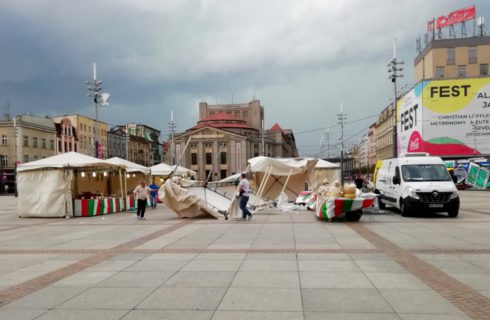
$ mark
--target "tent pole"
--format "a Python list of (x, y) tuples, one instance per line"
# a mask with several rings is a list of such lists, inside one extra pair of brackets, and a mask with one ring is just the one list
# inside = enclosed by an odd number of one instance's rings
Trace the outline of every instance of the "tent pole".
[(283, 193), (286, 188), (287, 185), (291, 175), (293, 171), (293, 169), (291, 169), (288, 175), (285, 183), (281, 191), (281, 195)]
[(262, 193), (265, 188), (265, 186), (267, 183), (270, 176), (270, 172), (272, 171), (272, 166), (269, 166), (267, 170), (258, 192), (256, 199), (254, 203), (254, 206), (256, 206), (259, 200), (262, 196)]
[(126, 178), (124, 181), (124, 187), (123, 184), (121, 168), (120, 167), (118, 171), (119, 173), (119, 180), (122, 200), (124, 204), (124, 208), (125, 212), (127, 210), (126, 205), (126, 199), (125, 194), (126, 196), (127, 192), (125, 192), (126, 182)]
[(175, 166), (174, 170), (170, 173), (168, 179), (172, 178), (175, 172), (178, 168), (182, 160), (186, 150), (191, 141), (192, 137), (189, 137), (189, 138), (183, 150), (177, 163)]

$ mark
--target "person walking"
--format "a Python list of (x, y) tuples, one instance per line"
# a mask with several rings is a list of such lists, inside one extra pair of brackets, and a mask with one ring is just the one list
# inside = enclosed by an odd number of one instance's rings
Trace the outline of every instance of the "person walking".
[(155, 178), (152, 178), (152, 184), (149, 185), (150, 193), (150, 204), (153, 209), (156, 209), (157, 203), (157, 197), (159, 188), (157, 184), (155, 182)]
[(240, 181), (237, 187), (237, 191), (239, 195), (240, 207), (242, 211), (242, 216), (243, 220), (251, 220), (252, 218), (252, 214), (246, 207), (249, 200), (249, 197), (250, 185), (245, 172), (240, 175)]
[(141, 181), (141, 183), (137, 186), (133, 192), (137, 201), (137, 220), (145, 220), (144, 214), (145, 214), (146, 205), (148, 196), (150, 192), (150, 189), (146, 186), (146, 182), (145, 181)]

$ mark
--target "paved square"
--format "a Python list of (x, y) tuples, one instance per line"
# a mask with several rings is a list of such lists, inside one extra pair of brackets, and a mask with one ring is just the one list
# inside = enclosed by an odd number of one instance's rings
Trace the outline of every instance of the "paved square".
[(299, 208), (292, 213), (262, 212), (249, 222), (204, 219), (198, 220), (180, 219), (162, 204), (143, 221), (137, 221), (132, 213), (122, 213), (99, 217), (68, 219), (19, 219), (15, 211), (16, 197), (0, 197), (7, 210), (0, 211), (0, 319), (172, 319), (223, 320), (227, 319), (308, 320), (322, 319), (345, 320), (442, 320), (487, 319), (490, 312), (490, 213), (486, 192), (462, 192), (462, 210), (457, 220), (438, 215), (405, 218), (390, 210), (371, 219), (364, 217), (359, 223), (327, 222), (316, 219), (311, 212)]

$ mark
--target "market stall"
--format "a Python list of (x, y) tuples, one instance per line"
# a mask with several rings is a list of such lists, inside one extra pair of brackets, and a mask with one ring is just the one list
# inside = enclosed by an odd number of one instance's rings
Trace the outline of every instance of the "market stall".
[[(123, 192), (127, 197), (126, 202), (126, 206), (127, 210), (130, 210), (136, 208), (133, 192), (140, 182), (144, 180), (149, 184), (151, 179), (149, 178), (150, 172), (150, 168), (137, 164), (127, 160), (115, 157), (105, 160), (106, 162), (117, 165), (122, 165), (126, 167), (126, 174), (123, 178), (123, 182), (121, 185), (118, 179), (111, 180), (111, 189), (114, 192)], [(157, 184), (160, 185), (160, 184), (157, 180)], [(148, 201), (148, 206), (150, 205)]]
[(70, 152), (19, 165), (17, 169), (17, 181), (19, 198), (18, 211), (20, 217), (59, 217), (92, 216), (117, 212), (124, 210), (125, 193), (121, 192), (114, 192), (111, 188), (111, 180), (117, 179), (121, 185), (126, 168), (122, 165), (111, 164), (96, 158), (74, 152)]

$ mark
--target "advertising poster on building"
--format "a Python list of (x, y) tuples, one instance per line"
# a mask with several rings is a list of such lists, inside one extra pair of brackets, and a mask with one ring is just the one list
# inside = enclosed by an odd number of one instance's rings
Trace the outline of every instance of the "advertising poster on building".
[(490, 78), (473, 78), (469, 79), (427, 81), (421, 82), (413, 89), (398, 101), (397, 115), (398, 149), (399, 153), (420, 152), (426, 152), (432, 155), (441, 156), (474, 156), (490, 153)]

